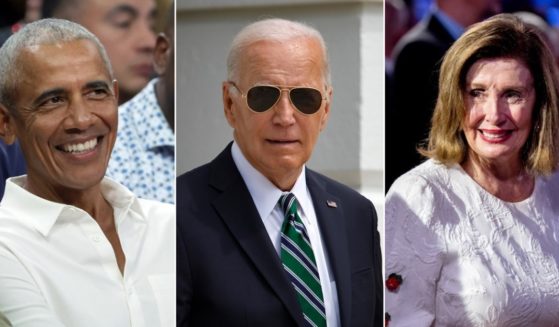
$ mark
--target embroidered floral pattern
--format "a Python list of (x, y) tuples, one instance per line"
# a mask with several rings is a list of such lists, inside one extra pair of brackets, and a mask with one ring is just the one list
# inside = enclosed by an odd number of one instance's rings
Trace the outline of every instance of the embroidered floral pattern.
[(386, 292), (386, 310), (391, 314), (390, 327), (407, 326), (471, 326), (488, 327), (559, 326), (559, 209), (557, 197), (559, 193), (559, 172), (548, 179), (538, 178), (532, 196), (524, 201), (514, 203), (504, 202), (485, 191), (458, 166), (448, 168), (429, 160), (398, 179), (387, 194), (385, 215), (386, 223), (386, 272), (397, 272), (405, 277), (405, 287), (396, 288), (397, 292)]

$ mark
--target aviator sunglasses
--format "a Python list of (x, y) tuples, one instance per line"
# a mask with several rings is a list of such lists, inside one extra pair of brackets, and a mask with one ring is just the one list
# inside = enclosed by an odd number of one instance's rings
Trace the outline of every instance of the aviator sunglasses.
[(316, 113), (321, 108), (322, 100), (327, 101), (327, 98), (323, 97), (321, 92), (317, 89), (309, 87), (293, 87), (266, 85), (257, 85), (250, 88), (246, 94), (239, 89), (234, 82), (228, 82), (238, 90), (242, 97), (246, 99), (247, 106), (254, 112), (262, 113), (273, 107), (279, 100), (283, 91), (287, 91), (288, 93), (291, 104), (300, 112), (308, 115)]

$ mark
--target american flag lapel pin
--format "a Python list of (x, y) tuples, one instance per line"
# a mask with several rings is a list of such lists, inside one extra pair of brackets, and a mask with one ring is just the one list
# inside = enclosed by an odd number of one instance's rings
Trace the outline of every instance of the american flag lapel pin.
[(331, 200), (328, 200), (326, 201), (328, 206), (332, 208), (337, 208), (337, 204), (336, 202)]

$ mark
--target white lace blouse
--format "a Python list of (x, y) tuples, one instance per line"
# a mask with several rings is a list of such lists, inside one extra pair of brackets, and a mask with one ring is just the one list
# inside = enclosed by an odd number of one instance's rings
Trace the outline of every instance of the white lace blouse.
[(484, 190), (458, 165), (450, 168), (429, 160), (399, 178), (388, 192), (386, 203), (386, 275), (395, 273), (401, 276), (403, 281), (395, 291), (386, 290), (386, 311), (391, 316), (390, 327), (407, 326), (501, 326), (505, 327), (524, 326), (559, 326), (559, 174), (549, 179), (537, 178), (533, 194), (526, 200), (515, 203), (502, 201)]

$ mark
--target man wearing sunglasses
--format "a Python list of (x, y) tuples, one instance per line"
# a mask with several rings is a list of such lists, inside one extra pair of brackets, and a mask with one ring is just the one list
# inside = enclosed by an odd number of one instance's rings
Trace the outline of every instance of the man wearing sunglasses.
[(325, 44), (319, 32), (303, 24), (279, 19), (268, 19), (248, 25), (234, 39), (228, 57), (228, 76), (222, 87), (225, 117), (232, 128), (234, 141), (211, 162), (179, 177), (177, 181), (178, 238), (177, 243), (177, 326), (382, 326), (382, 288), (380, 248), (375, 210), (372, 203), (354, 191), (305, 167), (320, 133), (325, 126), (329, 117), (332, 92)]

